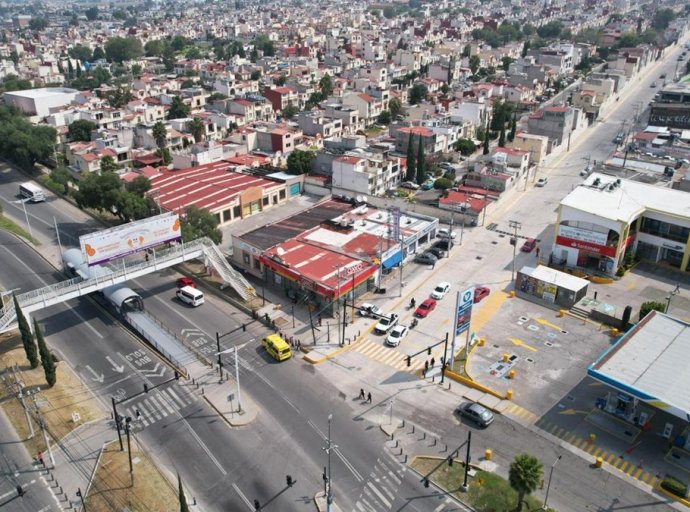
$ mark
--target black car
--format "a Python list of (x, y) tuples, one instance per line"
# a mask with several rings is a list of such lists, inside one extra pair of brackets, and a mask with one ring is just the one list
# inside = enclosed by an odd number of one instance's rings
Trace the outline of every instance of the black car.
[(446, 257), (446, 251), (443, 250), (439, 248), (433, 247), (427, 251), (435, 256), (440, 259)]
[(433, 247), (441, 250), (448, 251), (450, 246), (450, 244), (449, 240), (443, 240), (436, 242)]
[(434, 255), (429, 252), (425, 252), (421, 254), (420, 254), (415, 257), (414, 261), (418, 263), (430, 265), (435, 265), (435, 264), (438, 260), (438, 258)]

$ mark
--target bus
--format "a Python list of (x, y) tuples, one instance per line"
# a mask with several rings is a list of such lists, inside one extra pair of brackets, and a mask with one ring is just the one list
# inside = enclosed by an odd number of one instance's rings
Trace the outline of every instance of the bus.
[(45, 197), (43, 189), (31, 182), (27, 182), (20, 185), (19, 188), (20, 195), (25, 198), (32, 202), (38, 202), (45, 201)]

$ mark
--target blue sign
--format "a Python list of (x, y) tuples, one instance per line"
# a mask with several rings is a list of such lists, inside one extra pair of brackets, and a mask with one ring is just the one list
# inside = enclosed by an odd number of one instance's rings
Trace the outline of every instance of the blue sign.
[(471, 287), (462, 292), (459, 297), (456, 319), (456, 335), (459, 335), (468, 330), (470, 326), (470, 323), (474, 298), (474, 292), (475, 288)]

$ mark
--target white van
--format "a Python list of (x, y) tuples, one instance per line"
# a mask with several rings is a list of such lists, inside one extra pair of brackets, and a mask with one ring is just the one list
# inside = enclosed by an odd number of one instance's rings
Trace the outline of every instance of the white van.
[(185, 286), (177, 290), (176, 295), (181, 301), (190, 305), (196, 307), (204, 303), (204, 294), (199, 290), (195, 288), (189, 286)]
[(28, 182), (20, 184), (19, 189), (20, 195), (25, 198), (32, 202), (38, 202), (45, 201), (45, 195), (43, 189), (31, 182)]

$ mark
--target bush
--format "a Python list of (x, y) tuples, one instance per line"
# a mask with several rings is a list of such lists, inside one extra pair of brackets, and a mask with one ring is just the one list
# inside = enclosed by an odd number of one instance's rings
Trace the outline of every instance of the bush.
[(660, 485), (662, 488), (671, 493), (682, 498), (686, 498), (688, 491), (688, 487), (684, 483), (677, 479), (667, 474)]
[(639, 317), (640, 320), (646, 316), (649, 312), (654, 310), (664, 312), (667, 305), (661, 302), (649, 301), (644, 303), (640, 306)]
[(438, 190), (447, 190), (451, 188), (452, 188), (453, 184), (454, 184), (452, 180), (445, 178), (439, 178), (435, 180), (433, 187)]
[(61, 195), (65, 193), (65, 186), (49, 178), (42, 180), (43, 185), (47, 188), (56, 193)]

